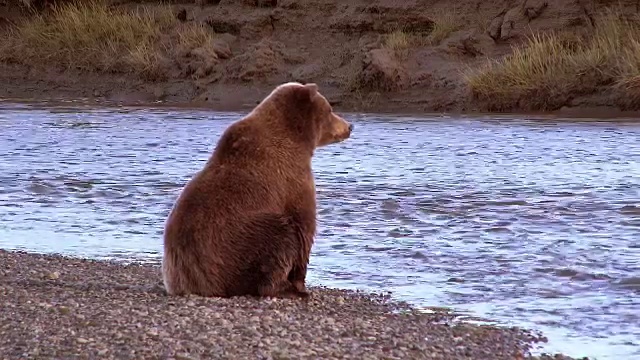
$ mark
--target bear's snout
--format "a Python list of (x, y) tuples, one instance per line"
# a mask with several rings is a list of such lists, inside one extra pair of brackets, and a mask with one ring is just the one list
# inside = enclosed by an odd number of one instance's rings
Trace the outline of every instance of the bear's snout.
[(352, 132), (353, 128), (353, 124), (352, 124), (341, 117), (337, 117), (338, 121), (336, 125), (337, 129), (335, 129), (337, 140), (341, 141), (346, 139), (349, 138)]

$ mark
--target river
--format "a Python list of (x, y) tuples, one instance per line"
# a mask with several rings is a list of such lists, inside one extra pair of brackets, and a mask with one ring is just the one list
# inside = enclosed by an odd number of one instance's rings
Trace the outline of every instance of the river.
[[(310, 284), (393, 292), (394, 297), (422, 306), (447, 306), (504, 324), (518, 325), (543, 331), (549, 339), (543, 350), (601, 359), (640, 359), (640, 123), (549, 119), (545, 121), (494, 117), (456, 118), (346, 114), (355, 127), (351, 140), (317, 150), (313, 163), (318, 191), (319, 230), (308, 274)], [(204, 164), (222, 131), (241, 114), (192, 109), (125, 107), (95, 107), (71, 104), (53, 106), (0, 102), (0, 248), (98, 258), (160, 262), (164, 221), (183, 184)]]

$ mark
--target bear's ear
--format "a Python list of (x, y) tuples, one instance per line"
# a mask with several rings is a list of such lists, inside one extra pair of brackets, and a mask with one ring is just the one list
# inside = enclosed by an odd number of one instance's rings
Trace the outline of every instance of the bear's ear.
[(317, 84), (313, 83), (308, 83), (302, 86), (297, 88), (295, 93), (296, 99), (299, 104), (306, 104), (311, 103), (313, 98), (318, 92), (318, 88)]
[(315, 83), (307, 83), (303, 86), (309, 90), (311, 97), (313, 97), (318, 91), (318, 85)]

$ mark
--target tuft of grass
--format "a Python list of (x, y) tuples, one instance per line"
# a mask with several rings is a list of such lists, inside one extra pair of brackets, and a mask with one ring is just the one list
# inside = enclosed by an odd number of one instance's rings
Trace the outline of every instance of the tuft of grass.
[(411, 42), (408, 34), (401, 30), (397, 30), (385, 35), (384, 40), (384, 47), (394, 51), (399, 51), (407, 49), (410, 45)]
[(214, 61), (218, 60), (218, 57), (214, 41), (215, 35), (204, 24), (191, 25), (191, 24), (181, 28), (181, 29), (178, 33), (178, 47), (177, 51), (181, 53), (194, 53), (204, 59), (208, 59)]
[(131, 67), (131, 70), (135, 72), (143, 78), (149, 80), (159, 80), (167, 78), (165, 70), (166, 57), (149, 43), (141, 43), (141, 44), (130, 50), (125, 60), (127, 64)]
[(456, 31), (461, 29), (463, 24), (459, 18), (453, 12), (449, 11), (440, 11), (435, 14), (434, 18), (434, 22), (433, 29), (425, 39), (427, 44), (434, 46), (439, 44), (445, 39), (452, 33)]
[(383, 40), (383, 47), (393, 52), (398, 56), (403, 57), (407, 55), (409, 50), (412, 46), (435, 46), (439, 44), (452, 33), (462, 28), (462, 24), (459, 18), (451, 12), (443, 11), (437, 11), (434, 16), (434, 21), (433, 28), (429, 34), (425, 36), (419, 33), (412, 33), (399, 29), (384, 35)]
[(599, 15), (595, 31), (590, 37), (582, 39), (575, 35), (557, 33), (537, 34), (531, 35), (524, 46), (515, 47), (511, 54), (500, 60), (490, 60), (484, 67), (466, 72), (464, 77), (474, 97), (484, 102), (490, 110), (507, 110), (516, 108), (528, 110), (554, 110), (566, 104), (572, 97), (594, 93), (603, 87), (617, 88), (623, 91), (640, 90), (640, 27), (638, 23), (622, 16), (615, 11), (607, 10)]
[(212, 43), (214, 39), (214, 36), (209, 29), (207, 29), (204, 24), (200, 24), (192, 26), (186, 27), (182, 31), (178, 33), (179, 43), (183, 47), (191, 49), (206, 46)]
[(415, 40), (413, 36), (409, 34), (402, 30), (396, 30), (383, 36), (383, 40), (382, 47), (390, 51), (397, 56), (401, 58), (405, 58), (409, 54), (409, 49)]
[[(148, 79), (157, 79), (166, 75), (168, 63), (196, 49), (201, 49), (199, 53), (217, 60), (213, 41), (215, 34), (200, 24), (182, 24), (178, 22), (168, 5), (150, 7), (140, 7), (131, 11), (120, 10), (109, 6), (105, 0), (90, 0), (88, 1), (76, 1), (55, 6), (52, 12), (45, 15), (39, 14), (13, 29), (2, 42), (0, 46), (0, 61), (19, 63), (34, 66), (49, 67), (53, 64), (68, 69), (101, 72), (134, 73)], [(173, 45), (177, 41), (179, 50)]]

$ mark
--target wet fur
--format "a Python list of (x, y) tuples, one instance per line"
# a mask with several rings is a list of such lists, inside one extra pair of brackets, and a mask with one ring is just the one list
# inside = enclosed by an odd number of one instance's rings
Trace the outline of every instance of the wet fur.
[(329, 104), (314, 84), (287, 83), (278, 87), (249, 114), (225, 130), (208, 162), (186, 185), (173, 207), (165, 225), (163, 269), (164, 284), (168, 293), (174, 295), (191, 294), (226, 297), (247, 295), (281, 297), (308, 297), (305, 281), (309, 256), (316, 232), (316, 213), (315, 186), (310, 162), (315, 148), (344, 140), (350, 136), (351, 127), (345, 120), (334, 114)]

